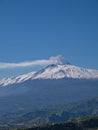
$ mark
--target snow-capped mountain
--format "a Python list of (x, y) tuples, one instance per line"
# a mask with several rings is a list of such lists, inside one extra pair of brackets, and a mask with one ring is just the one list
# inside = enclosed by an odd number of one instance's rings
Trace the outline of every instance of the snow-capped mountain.
[(43, 69), (37, 72), (33, 72), (26, 74), (15, 77), (5, 78), (0, 81), (0, 86), (6, 86), (11, 84), (20, 83), (21, 83), (30, 79), (32, 80), (37, 79), (59, 79), (66, 78), (81, 79), (94, 79), (98, 78), (98, 71), (96, 70), (86, 69), (79, 67), (69, 64), (52, 64), (50, 65), (49, 65)]
[(44, 69), (34, 74), (34, 78), (33, 76), (32, 79), (54, 79), (69, 78), (75, 78), (73, 79), (78, 78), (87, 79), (94, 78), (98, 78), (98, 71), (89, 69), (86, 69), (75, 66), (67, 64), (59, 65), (53, 65), (55, 64), (51, 65), (48, 66)]
[(41, 70), (37, 72), (33, 72), (15, 77), (6, 78), (1, 80), (0, 83), (0, 111), (1, 111), (5, 112), (2, 114), (5, 115), (4, 113), (9, 112), (13, 113), (16, 110), (15, 114), (16, 113), (23, 111), (23, 113), (26, 111), (30, 110), (30, 112), (33, 108), (33, 110), (45, 108), (45, 109), (51, 106), (55, 106), (62, 105), (79, 101), (83, 100), (88, 99), (94, 98), (98, 96), (98, 71), (94, 70), (86, 69), (72, 65), (68, 63), (61, 63), (57, 64), (51, 64)]

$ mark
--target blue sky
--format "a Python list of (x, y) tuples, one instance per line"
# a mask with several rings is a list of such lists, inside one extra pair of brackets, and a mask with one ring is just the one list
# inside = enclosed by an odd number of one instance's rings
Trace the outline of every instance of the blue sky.
[[(20, 62), (37, 60), (44, 59), (49, 59), (49, 57), (58, 55), (62, 55), (72, 63), (78, 66), (86, 67), (87, 68), (98, 69), (98, 1), (96, 0), (0, 0), (0, 62), (16, 63)], [(4, 69), (0, 69), (1, 73), (2, 75), (4, 70)]]

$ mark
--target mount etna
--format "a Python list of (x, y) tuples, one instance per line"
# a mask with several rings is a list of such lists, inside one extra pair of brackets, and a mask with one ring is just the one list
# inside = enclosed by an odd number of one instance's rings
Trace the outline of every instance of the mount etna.
[[(55, 108), (59, 106), (59, 112), (60, 110), (60, 106), (66, 106), (64, 105), (71, 106), (68, 104), (74, 104), (74, 103), (88, 100), (92, 100), (98, 96), (98, 71), (96, 70), (86, 69), (72, 65), (68, 63), (63, 63), (58, 64), (49, 64), (48, 66), (37, 72), (31, 72), (27, 74), (16, 76), (18, 77), (11, 77), (0, 80), (0, 122), (1, 126), (5, 121), (7, 125), (7, 128), (9, 123), (10, 125), (14, 124), (13, 127), (23, 127), (28, 125), (32, 123), (41, 123), (46, 122), (44, 121), (48, 119), (52, 119), (49, 117), (52, 116), (53, 112), (55, 113)], [(30, 112), (34, 114), (31, 121), (31, 118), (28, 118), (24, 117), (23, 119), (23, 115), (25, 115)], [(83, 116), (86, 110), (87, 113), (88, 106), (82, 105), (83, 106)], [(21, 124), (16, 120), (20, 117), (22, 124)], [(43, 114), (45, 114), (45, 120), (43, 121)], [(26, 118), (26, 122), (30, 122), (28, 123), (24, 123), (24, 118)], [(91, 111), (93, 111), (94, 107), (92, 104)], [(42, 113), (38, 111), (44, 111), (47, 113)], [(82, 114), (79, 113), (75, 115), (75, 117), (79, 115), (79, 114), (82, 115)], [(86, 114), (89, 115), (94, 112), (90, 112), (92, 113)], [(47, 109), (50, 111), (46, 112), (46, 110)], [(96, 111), (95, 115), (98, 112)], [(68, 117), (68, 112), (67, 114)], [(67, 110), (68, 111), (68, 107)]]

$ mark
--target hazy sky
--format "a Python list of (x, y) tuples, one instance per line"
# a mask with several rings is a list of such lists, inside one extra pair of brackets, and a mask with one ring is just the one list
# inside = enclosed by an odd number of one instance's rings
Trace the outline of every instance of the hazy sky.
[(98, 1), (96, 0), (0, 0), (0, 62), (16, 63), (20, 62), (37, 60), (44, 59), (49, 59), (49, 57), (57, 55), (62, 55), (72, 63), (76, 65), (88, 68), (97, 69), (98, 69)]

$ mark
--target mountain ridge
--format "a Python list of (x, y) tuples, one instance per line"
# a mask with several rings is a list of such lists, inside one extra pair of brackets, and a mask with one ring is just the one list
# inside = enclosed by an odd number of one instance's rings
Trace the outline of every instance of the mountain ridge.
[(98, 79), (98, 72), (97, 70), (87, 69), (80, 67), (75, 66), (70, 64), (51, 64), (42, 69), (37, 72), (32, 72), (22, 75), (20, 75), (16, 77), (2, 78), (4, 79), (0, 80), (0, 86), (6, 86), (12, 84), (21, 83), (26, 81), (30, 79), (32, 80), (39, 79), (59, 79), (66, 78), (81, 79)]

